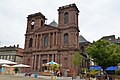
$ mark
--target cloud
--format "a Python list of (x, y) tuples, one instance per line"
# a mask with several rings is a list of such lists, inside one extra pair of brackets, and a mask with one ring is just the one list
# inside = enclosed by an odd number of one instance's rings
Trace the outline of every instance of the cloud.
[(1, 9), (0, 16), (0, 38), (1, 46), (8, 45), (20, 44), (20, 47), (24, 47), (24, 41), (25, 36), (24, 36), (26, 29), (27, 24), (27, 20), (26, 17), (30, 14), (36, 13), (37, 12), (41, 12), (48, 18), (47, 22), (48, 24), (54, 20), (58, 21), (58, 14), (57, 9), (61, 6), (67, 5), (72, 3), (76, 3), (77, 6), (80, 11), (79, 18), (79, 28), (81, 32), (79, 33), (81, 34), (89, 41), (91, 41), (99, 39), (103, 36), (115, 34), (117, 36), (119, 36), (120, 35), (119, 30), (120, 22), (120, 4), (120, 0), (63, 0), (65, 1), (59, 0), (52, 0), (50, 1), (46, 0), (42, 1), (38, 0), (16, 0), (1, 0), (0, 5), (0, 11)]

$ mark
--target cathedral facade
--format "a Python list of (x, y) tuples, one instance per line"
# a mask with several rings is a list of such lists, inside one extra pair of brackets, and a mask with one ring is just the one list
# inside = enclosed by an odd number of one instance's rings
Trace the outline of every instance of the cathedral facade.
[(62, 65), (61, 69), (64, 70), (70, 69), (74, 69), (74, 66), (72, 62), (72, 58), (74, 54), (79, 48), (79, 43), (78, 38), (79, 34), (78, 19), (79, 11), (75, 4), (72, 4), (60, 7), (59, 6), (58, 13), (58, 24), (54, 21), (49, 24), (45, 24), (46, 17), (40, 12), (34, 14), (28, 15), (27, 20), (27, 27), (25, 37), (25, 42), (24, 53), (23, 62), (26, 64), (30, 65), (33, 70), (36, 71), (43, 71), (47, 68), (46, 67), (42, 65), (44, 64), (51, 61), (57, 62), (58, 64), (62, 64)]

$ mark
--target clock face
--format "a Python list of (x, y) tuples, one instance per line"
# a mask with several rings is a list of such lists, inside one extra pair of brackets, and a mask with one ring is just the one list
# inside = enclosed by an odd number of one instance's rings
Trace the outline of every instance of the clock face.
[(35, 23), (35, 21), (33, 21), (32, 20), (31, 25), (34, 25)]

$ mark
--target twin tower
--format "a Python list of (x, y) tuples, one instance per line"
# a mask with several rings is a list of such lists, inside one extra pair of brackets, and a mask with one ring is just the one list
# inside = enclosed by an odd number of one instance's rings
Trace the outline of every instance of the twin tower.
[(79, 48), (78, 37), (79, 33), (78, 20), (79, 11), (75, 4), (70, 4), (65, 6), (59, 7), (58, 12), (58, 23), (57, 23), (54, 21), (49, 24), (45, 24), (46, 17), (40, 12), (34, 14), (28, 15), (27, 20), (27, 28), (25, 36), (25, 41), (24, 58), (24, 63), (30, 65), (34, 71), (43, 71), (47, 69), (47, 67), (42, 64), (44, 64), (48, 62), (53, 61), (57, 62), (58, 64), (62, 64), (61, 70), (73, 69), (74, 67), (73, 63), (72, 62), (72, 57), (74, 54)]

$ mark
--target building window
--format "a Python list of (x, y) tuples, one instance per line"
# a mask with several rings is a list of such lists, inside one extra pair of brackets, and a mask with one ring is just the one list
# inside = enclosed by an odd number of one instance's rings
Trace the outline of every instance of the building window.
[(64, 44), (68, 44), (68, 33), (65, 33), (64, 36)]
[(29, 43), (29, 48), (32, 47), (33, 40), (34, 39), (30, 38)]
[(41, 21), (41, 26), (43, 26), (43, 22), (44, 23), (42, 19)]
[(44, 39), (44, 46), (47, 47), (48, 45), (48, 36), (45, 36)]
[(31, 23), (31, 29), (34, 29), (35, 21), (36, 20), (32, 20)]
[(68, 15), (69, 15), (67, 11), (64, 15), (64, 24), (67, 24), (68, 22)]

